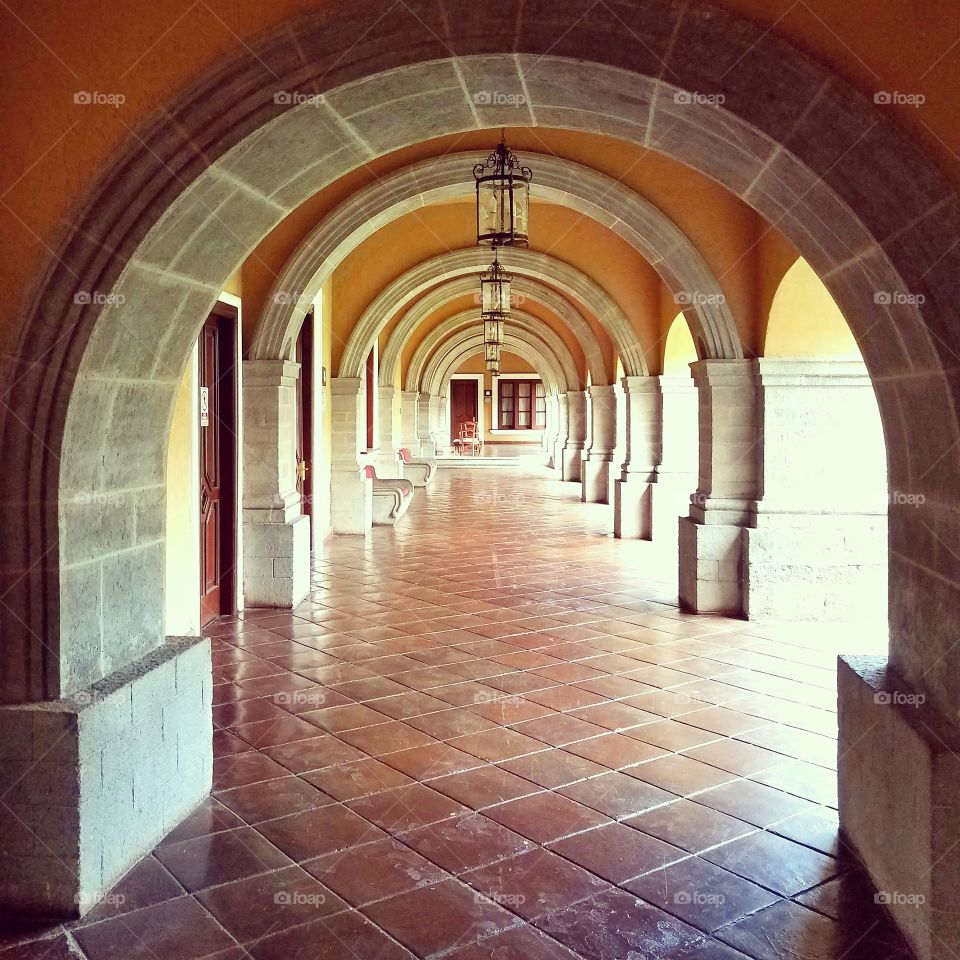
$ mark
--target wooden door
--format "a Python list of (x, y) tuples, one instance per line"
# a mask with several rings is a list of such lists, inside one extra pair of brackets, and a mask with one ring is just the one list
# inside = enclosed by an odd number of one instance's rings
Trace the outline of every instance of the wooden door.
[(461, 425), (465, 422), (478, 420), (477, 383), (472, 380), (450, 380), (450, 389), (451, 438), (455, 439), (459, 434)]
[(200, 528), (201, 624), (205, 625), (218, 616), (235, 613), (236, 471), (236, 372), (235, 355), (236, 311), (219, 303), (205, 323), (199, 341), (200, 447)]
[(312, 516), (312, 489), (313, 377), (313, 315), (312, 311), (307, 314), (297, 340), (296, 349), (296, 361), (300, 366), (300, 373), (297, 382), (297, 400), (296, 405), (297, 423), (296, 446), (296, 466), (297, 490), (300, 495), (302, 512), (308, 516)]

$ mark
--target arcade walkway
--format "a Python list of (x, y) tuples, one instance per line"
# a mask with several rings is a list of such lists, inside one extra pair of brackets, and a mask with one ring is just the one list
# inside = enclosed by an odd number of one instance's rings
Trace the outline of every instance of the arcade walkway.
[(214, 626), (216, 794), (146, 859), (80, 925), (0, 933), (0, 960), (87, 956), (91, 960), (235, 960), (396, 960), (442, 956), (458, 960), (661, 960), (901, 960), (908, 957), (836, 836), (834, 633), (824, 628), (772, 628), (719, 618), (683, 616), (658, 581), (650, 545), (604, 537), (605, 508), (575, 501), (579, 487), (503, 469), (444, 473), (417, 500), (399, 530), (377, 529), (369, 540), (334, 538), (315, 567), (313, 598), (292, 615), (259, 611)]

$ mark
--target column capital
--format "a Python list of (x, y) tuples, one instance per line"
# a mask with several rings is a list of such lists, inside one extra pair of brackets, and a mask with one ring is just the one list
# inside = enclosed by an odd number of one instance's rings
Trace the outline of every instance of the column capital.
[(288, 360), (278, 359), (243, 360), (242, 371), (244, 386), (256, 387), (273, 386), (293, 386), (299, 377), (300, 369), (300, 364)]
[(699, 360), (690, 364), (691, 374), (696, 385), (703, 387), (735, 387), (741, 385), (753, 386), (756, 373), (755, 361), (751, 359), (738, 360), (726, 359), (713, 359), (709, 360)]
[(872, 386), (872, 382), (864, 362), (860, 361), (805, 359), (759, 358), (753, 361), (758, 382), (765, 386), (824, 386), (851, 387)]
[(362, 378), (354, 378), (334, 377), (330, 379), (330, 388), (332, 394), (343, 395), (355, 395), (360, 393), (364, 385)]
[(659, 378), (655, 376), (625, 376), (620, 379), (620, 383), (624, 391), (629, 394), (641, 394), (649, 392), (656, 392), (659, 388)]

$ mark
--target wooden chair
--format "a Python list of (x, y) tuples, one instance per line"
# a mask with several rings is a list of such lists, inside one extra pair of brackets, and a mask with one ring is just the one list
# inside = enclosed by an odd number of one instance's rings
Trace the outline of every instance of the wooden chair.
[(479, 456), (482, 445), (482, 440), (479, 435), (479, 429), (477, 421), (466, 421), (461, 425), (458, 439), (455, 444), (460, 455), (463, 456), (465, 451), (469, 451), (472, 456)]

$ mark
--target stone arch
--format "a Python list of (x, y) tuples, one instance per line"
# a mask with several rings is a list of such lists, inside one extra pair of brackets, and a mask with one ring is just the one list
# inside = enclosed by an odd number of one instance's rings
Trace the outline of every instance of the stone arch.
[[(468, 332), (453, 338), (431, 358), (425, 369), (421, 383), (422, 387), (433, 396), (445, 396), (447, 385), (452, 375), (463, 362), (483, 350), (482, 333)], [(554, 393), (563, 392), (563, 375), (558, 363), (543, 348), (542, 342), (529, 333), (519, 331), (504, 337), (504, 347), (526, 360), (540, 373), (549, 392)]]
[[(483, 248), (469, 248), (434, 257), (409, 270), (382, 291), (356, 323), (341, 358), (338, 377), (358, 377), (373, 342), (396, 311), (439, 282), (467, 275), (475, 278), (490, 265), (490, 252)], [(597, 283), (577, 269), (549, 255), (523, 249), (513, 249), (501, 256), (501, 261), (511, 274), (546, 281), (582, 305), (587, 306), (597, 315), (623, 361), (624, 367), (631, 375), (645, 375), (646, 367), (642, 346), (623, 311)]]
[[(583, 213), (608, 227), (648, 260), (677, 298), (690, 322), (700, 334), (710, 357), (734, 359), (743, 357), (739, 334), (717, 278), (691, 241), (670, 218), (656, 206), (612, 178), (577, 163), (544, 154), (525, 152), (524, 158), (536, 171), (532, 195)], [(379, 228), (411, 211), (435, 203), (474, 194), (470, 171), (477, 158), (475, 153), (458, 153), (417, 163), (373, 183), (344, 202), (306, 237), (276, 279), (250, 349), (250, 358), (288, 358), (302, 319), (318, 290), (349, 253)]]
[[(0, 561), (10, 591), (3, 615), (2, 694), (5, 701), (55, 697), (83, 687), (162, 643), (162, 548), (163, 458), (175, 383), (204, 317), (225, 280), (262, 237), (303, 199), (366, 160), (443, 133), (521, 123), (603, 132), (663, 152), (721, 182), (778, 226), (822, 276), (852, 326), (877, 387), (889, 453), (892, 483), (925, 499), (891, 511), (891, 575), (904, 589), (891, 591), (892, 661), (948, 712), (960, 686), (960, 649), (956, 645), (956, 578), (948, 556), (930, 546), (929, 530), (946, 542), (956, 538), (955, 492), (960, 488), (960, 429), (954, 368), (958, 345), (960, 197), (906, 133), (858, 92), (771, 31), (698, 0), (674, 7), (650, 0), (585, 13), (573, 0), (561, 0), (544, 13), (509, 0), (492, 23), (464, 0), (407, 4), (369, 33), (370, 0), (358, 0), (284, 25), (254, 48), (229, 57), (130, 139), (88, 193), (37, 284), (5, 375), (9, 389), (3, 424), (5, 536)], [(141, 630), (104, 635), (103, 603), (136, 592)], [(499, 89), (524, 90), (526, 107), (478, 107), (471, 94), (495, 78)], [(108, 519), (82, 495), (123, 493), (123, 507)], [(723, 94), (721, 103), (675, 96), (685, 90)], [(876, 304), (876, 291), (901, 292), (909, 301)]]
[[(561, 372), (556, 388), (561, 391), (578, 389), (579, 383), (576, 367), (572, 356), (560, 337), (535, 317), (523, 311), (514, 310), (506, 327), (506, 332), (523, 331), (544, 345), (555, 370)], [(444, 349), (447, 341), (463, 332), (462, 328), (468, 324), (472, 328), (465, 332), (482, 337), (482, 332), (478, 327), (476, 312), (471, 310), (459, 313), (443, 322), (430, 332), (414, 353), (409, 364), (405, 386), (406, 391), (419, 391), (432, 356)]]
[[(392, 332), (381, 357), (379, 384), (383, 387), (395, 386), (395, 370), (405, 347), (416, 328), (431, 313), (459, 297), (477, 293), (476, 277), (468, 276), (442, 284), (414, 304)], [(584, 354), (587, 368), (596, 383), (604, 383), (608, 379), (599, 342), (591, 326), (566, 299), (541, 282), (531, 278), (515, 277), (512, 287), (514, 295), (534, 300), (546, 307), (564, 322), (576, 338)]]

